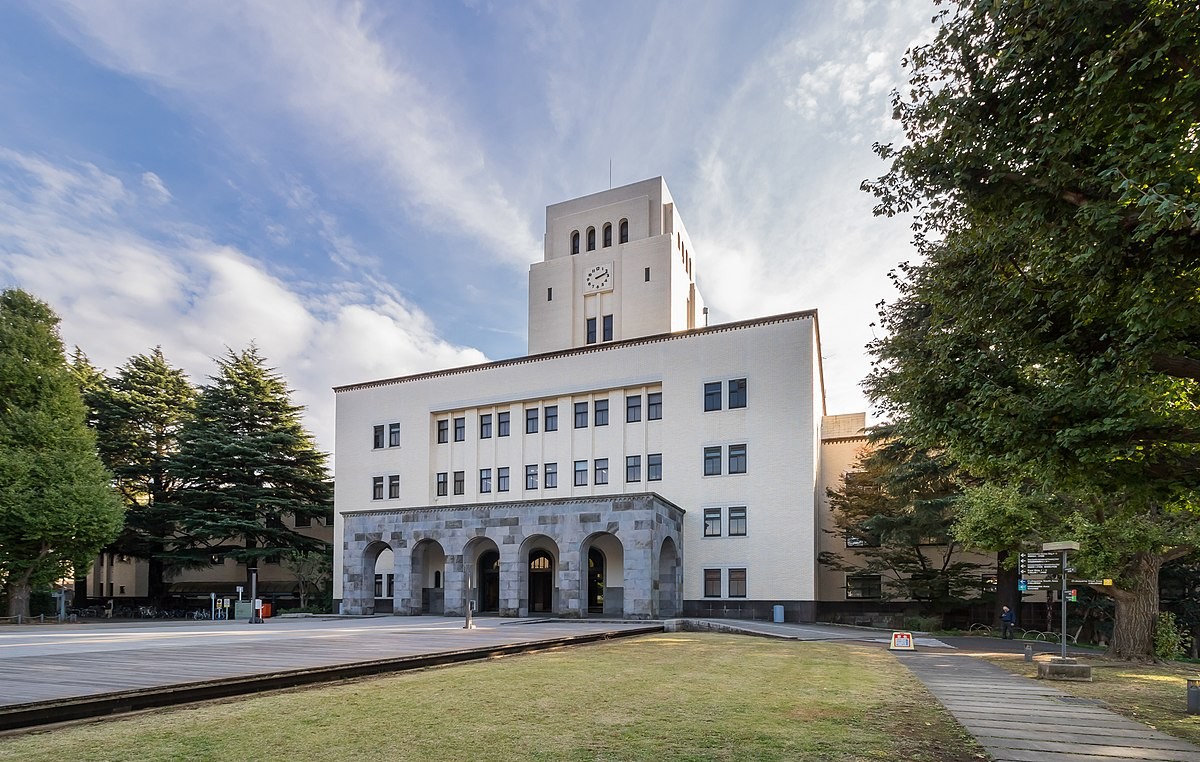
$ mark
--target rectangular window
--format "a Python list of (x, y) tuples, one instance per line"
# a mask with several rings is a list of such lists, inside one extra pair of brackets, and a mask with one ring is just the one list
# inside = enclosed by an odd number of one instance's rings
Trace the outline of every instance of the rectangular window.
[(382, 598), (384, 594), (383, 574), (376, 574), (374, 578), (375, 598)]
[(721, 410), (721, 384), (718, 382), (704, 383), (704, 411), (714, 411)]
[(547, 290), (547, 301), (552, 301), (553, 295), (552, 291), (552, 287), (548, 287)]
[(717, 598), (721, 597), (721, 569), (704, 569), (704, 597), (713, 598)]
[(747, 446), (744, 444), (729, 445), (729, 463), (728, 472), (731, 474), (746, 473), (747, 469)]
[(574, 462), (574, 486), (587, 486), (588, 470), (588, 465), (586, 460), (583, 460)]
[(602, 318), (602, 341), (608, 342), (613, 340), (613, 315), (604, 315)]
[(384, 495), (384, 478), (381, 476), (372, 478), (372, 500), (382, 500)]
[(456, 417), (454, 420), (454, 442), (460, 442), (465, 441), (465, 417)]
[(390, 475), (388, 478), (388, 499), (398, 499), (400, 496), (400, 475)]
[(657, 481), (662, 480), (662, 454), (649, 454), (647, 457), (647, 481)]
[(651, 268), (647, 266), (644, 270), (644, 278), (645, 282), (651, 282)]
[(393, 598), (395, 594), (395, 575), (390, 573), (385, 575), (386, 579), (386, 594), (388, 598)]
[(446, 496), (448, 493), (448, 474), (445, 472), (440, 472), (436, 474), (436, 496)]
[(453, 471), (454, 481), (454, 495), (461, 495), (465, 494), (465, 471)]
[(497, 437), (508, 437), (510, 428), (510, 412), (502, 412), (497, 414)]
[(497, 492), (507, 492), (510, 488), (510, 471), (509, 467), (499, 467), (497, 470)]
[(647, 420), (660, 420), (662, 417), (662, 392), (648, 393), (647, 398)]
[(703, 474), (706, 476), (717, 475), (721, 475), (721, 457), (722, 459), (721, 447), (708, 447), (704, 448)]
[(746, 507), (729, 507), (729, 523), (728, 536), (745, 536), (747, 533)]
[(538, 474), (538, 466), (534, 465), (526, 465), (526, 477), (525, 490), (537, 490)]
[(641, 419), (641, 395), (626, 397), (626, 419), (627, 423), (639, 422)]
[(574, 404), (575, 420), (575, 428), (586, 428), (588, 425), (588, 403), (584, 402), (579, 402)]
[(641, 455), (635, 456), (626, 456), (626, 482), (641, 482)]
[(880, 599), (882, 595), (881, 575), (847, 575), (846, 580), (846, 599)]
[(729, 576), (728, 583), (728, 597), (733, 598), (745, 598), (747, 595), (746, 572), (746, 568), (732, 568), (727, 571)]
[(704, 508), (704, 537), (717, 537), (721, 536), (722, 516), (722, 508)]
[(400, 422), (388, 424), (388, 434), (389, 438), (388, 443), (389, 447), (400, 447)]
[(728, 405), (729, 409), (740, 408), (746, 407), (747, 395), (747, 380), (743, 378), (741, 379), (733, 379), (728, 382)]
[(544, 430), (547, 432), (557, 431), (558, 427), (557, 405), (551, 405), (544, 408)]
[(492, 438), (492, 414), (482, 414), (479, 416), (480, 438), (483, 439)]
[(608, 458), (596, 459), (594, 462), (594, 484), (600, 485), (603, 484), (608, 484)]
[(597, 331), (597, 322), (596, 318), (587, 318), (586, 323), (586, 344), (592, 344), (596, 343)]
[(449, 419), (439, 419), (437, 422), (437, 443), (441, 444), (449, 442)]
[(608, 400), (596, 400), (594, 403), (594, 426), (607, 426), (608, 422), (609, 404)]
[(546, 463), (544, 466), (544, 487), (547, 489), (553, 489), (557, 487), (557, 463)]
[(490, 468), (480, 469), (479, 476), (479, 493), (490, 493), (492, 489), (492, 473)]
[(297, 528), (306, 528), (312, 526), (312, 517), (308, 515), (298, 515), (294, 517), (294, 526)]
[(529, 408), (525, 410), (526, 418), (526, 433), (529, 434), (538, 432), (539, 419), (539, 410), (536, 408)]
[(384, 425), (375, 425), (373, 431), (373, 449), (379, 449), (385, 447), (385, 429)]

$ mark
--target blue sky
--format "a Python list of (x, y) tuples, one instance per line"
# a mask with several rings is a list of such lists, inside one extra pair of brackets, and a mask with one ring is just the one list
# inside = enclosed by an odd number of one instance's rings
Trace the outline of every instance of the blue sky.
[(107, 370), (156, 345), (200, 382), (214, 369), (210, 358), (253, 341), (290, 382), (323, 449), (333, 450), (333, 386), (525, 353), (527, 266), (541, 258), (545, 205), (608, 188), (610, 159), (613, 186), (664, 175), (693, 240), (699, 283), (715, 323), (813, 307), (820, 313), (829, 412), (865, 410), (861, 389), (876, 302), (892, 295), (886, 271), (912, 256), (908, 221), (876, 219), (859, 182), (885, 172), (870, 144), (899, 140), (888, 95), (905, 81), (899, 64), (907, 47), (931, 38), (933, 7), (924, 0), (769, 2), (454, 2), (356, 3), (83, 1), (0, 3), (0, 264), (0, 286), (24, 287), (51, 304), (63, 319), (62, 337)]

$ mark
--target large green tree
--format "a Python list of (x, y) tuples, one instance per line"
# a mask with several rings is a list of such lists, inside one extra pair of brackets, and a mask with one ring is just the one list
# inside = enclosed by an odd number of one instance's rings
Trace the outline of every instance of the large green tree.
[(1013, 0), (965, 0), (940, 13), (935, 41), (909, 51), (910, 86), (893, 101), (908, 140), (902, 147), (877, 146), (891, 171), (863, 187), (877, 194), (879, 214), (913, 213), (920, 261), (896, 272), (900, 296), (881, 313), (886, 335), (871, 346), (878, 360), (866, 384), (870, 396), (919, 444), (944, 447), (970, 472), (1004, 483), (1030, 485), (1047, 494), (1072, 494), (1069, 512), (1050, 511), (1028, 541), (1078, 538), (1082, 543), (1081, 564), (1115, 578), (1116, 628), (1110, 653), (1127, 658), (1150, 658), (1160, 567), (1164, 561), (1191, 552), (1200, 479), (1200, 116), (1200, 15), (1194, 2), (1171, 0), (1066, 0), (1040, 4)]
[(325, 542), (299, 533), (288, 525), (288, 518), (304, 523), (315, 518), (327, 521), (331, 515), (332, 495), (325, 454), (317, 450), (301, 419), (302, 408), (293, 404), (285, 380), (267, 365), (254, 346), (217, 360), (218, 372), (200, 390), (193, 418), (182, 427), (178, 450), (169, 472), (186, 485), (173, 504), (172, 517), (176, 531), (165, 554), (175, 564), (198, 567), (210, 565), (212, 557), (232, 558), (252, 569), (265, 560), (280, 560), (286, 551), (323, 551)]
[(183, 483), (166, 467), (178, 450), (178, 439), (184, 424), (191, 420), (197, 391), (181, 369), (171, 367), (159, 347), (149, 353), (131, 357), (110, 380), (95, 369), (80, 352), (76, 352), (74, 366), (97, 433), (101, 458), (114, 475), (114, 483), (126, 506), (126, 521), (122, 532), (110, 549), (148, 561), (148, 595), (152, 601), (160, 603), (165, 593), (165, 581), (174, 571), (163, 556), (175, 531), (171, 505), (177, 498)]
[(59, 320), (49, 306), (19, 289), (0, 292), (0, 576), (8, 602), (9, 615), (28, 615), (31, 589), (71, 575), (74, 569), (88, 564), (100, 548), (115, 537), (122, 523), (122, 507), (110, 484), (110, 478), (97, 455), (94, 433), (85, 425), (85, 407), (67, 361), (57, 327)]
[(941, 616), (980, 590), (980, 566), (964, 558), (963, 547), (949, 532), (959, 494), (957, 469), (944, 452), (928, 452), (894, 436), (890, 426), (872, 431), (872, 444), (839, 489), (828, 491), (835, 535), (845, 540), (848, 553), (821, 553), (820, 562), (829, 568), (850, 573), (880, 574), (885, 598), (916, 601), (923, 614)]

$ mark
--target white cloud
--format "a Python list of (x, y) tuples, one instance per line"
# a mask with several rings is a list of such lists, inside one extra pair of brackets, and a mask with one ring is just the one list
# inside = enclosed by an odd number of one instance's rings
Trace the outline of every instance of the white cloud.
[(90, 0), (73, 4), (58, 18), (60, 29), (105, 65), (155, 84), (231, 132), (265, 151), (275, 141), (297, 140), (309, 145), (313, 156), (333, 173), (350, 171), (359, 185), (368, 177), (384, 196), (395, 198), (405, 213), (437, 232), (469, 236), (482, 244), (483, 256), (498, 255), (515, 264), (526, 264), (539, 249), (539, 239), (530, 226), (530, 211), (506, 198), (503, 182), (494, 175), (481, 137), (461, 115), (451, 93), (438, 92), (412, 73), (396, 51), (380, 43), (371, 22), (358, 4), (335, 6), (323, 3), (197, 4)]
[(333, 283), (318, 291), (302, 292), (235, 249), (183, 229), (141, 229), (136, 224), (150, 204), (165, 204), (160, 195), (142, 200), (126, 192), (124, 182), (90, 164), (58, 164), (6, 150), (0, 152), (0, 245), (0, 281), (28, 290), (51, 305), (61, 317), (64, 343), (81, 347), (97, 365), (111, 370), (129, 357), (161, 344), (168, 359), (200, 382), (215, 370), (210, 358), (223, 355), (226, 347), (241, 349), (253, 341), (296, 390), (296, 400), (310, 409), (306, 421), (325, 450), (333, 447), (333, 385), (484, 361), (481, 352), (443, 342), (426, 316), (388, 290), (375, 290), (361, 284)]
[(142, 183), (150, 192), (153, 198), (160, 202), (165, 202), (171, 200), (171, 195), (160, 177), (156, 174), (152, 172), (146, 172), (142, 174)]

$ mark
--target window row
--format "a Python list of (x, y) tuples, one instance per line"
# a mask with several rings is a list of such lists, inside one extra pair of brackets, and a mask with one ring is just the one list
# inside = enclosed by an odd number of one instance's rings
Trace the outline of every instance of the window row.
[(381, 449), (387, 447), (400, 447), (400, 425), (397, 421), (393, 423), (374, 425), (373, 430), (373, 449)]
[[(585, 401), (574, 403), (574, 428), (587, 428), (590, 424), (598, 427), (609, 425), (609, 399), (598, 399), (590, 403)], [(553, 432), (559, 429), (558, 405), (548, 405), (541, 408), (531, 407), (525, 409), (525, 433)], [(438, 444), (450, 443), (453, 431), (453, 442), (461, 442), (466, 440), (466, 417), (455, 417), (436, 420), (436, 439)], [(662, 420), (662, 392), (646, 393), (645, 420)], [(642, 394), (626, 396), (626, 423), (641, 422), (643, 413)], [(495, 435), (499, 437), (510, 436), (510, 412), (495, 413)], [(479, 439), (488, 439), (493, 437), (493, 413), (479, 414)]]
[[(734, 598), (745, 598), (747, 594), (747, 576), (745, 568), (731, 568), (723, 571), (727, 572), (727, 591), (725, 597)], [(704, 598), (722, 598), (723, 569), (716, 569), (704, 569)]]
[[(604, 485), (610, 482), (610, 466), (608, 458), (598, 458), (590, 462), (586, 460), (574, 461), (573, 486)], [(525, 465), (525, 490), (539, 490), (539, 475), (543, 489), (554, 489), (558, 487), (558, 463), (544, 463), (540, 468), (537, 464)], [(478, 493), (507, 492), (511, 490), (511, 471), (509, 467), (480, 468)], [(465, 471), (439, 472), (435, 475), (435, 492), (437, 496), (448, 496), (452, 485), (454, 495), (465, 495)], [(662, 453), (646, 455), (645, 481), (662, 481)], [(642, 455), (626, 457), (626, 482), (642, 482)], [(382, 478), (379, 476), (378, 494), (382, 495)], [(396, 486), (398, 492), (398, 476)]]
[[(728, 396), (728, 409), (734, 409), (747, 407), (747, 381), (744, 377), (740, 379), (732, 379), (727, 382)], [(704, 384), (704, 411), (718, 411), (722, 409), (722, 382), (710, 382)]]
[[(595, 251), (597, 242), (597, 232), (595, 227), (588, 227), (584, 233), (587, 251)], [(602, 228), (602, 246), (606, 248), (613, 245), (613, 224), (606, 222)], [(576, 255), (580, 253), (581, 234), (579, 230), (573, 230), (570, 235), (570, 255)], [(627, 219), (622, 219), (618, 224), (619, 243), (623, 244), (629, 242), (629, 225)]]
[(397, 474), (385, 476), (377, 476), (372, 478), (372, 500), (383, 500), (385, 497), (385, 478), (386, 480), (387, 499), (398, 499), (400, 496), (400, 476)]
[(704, 521), (703, 528), (704, 537), (722, 537), (723, 513), (728, 510), (728, 536), (745, 536), (747, 532), (747, 511), (745, 506), (732, 506), (727, 509), (720, 507), (705, 508), (703, 514)]
[[(722, 475), (723, 446), (704, 447), (703, 456), (703, 475), (708, 476)], [(728, 448), (728, 474), (738, 474), (747, 472), (747, 444), (730, 444)]]

